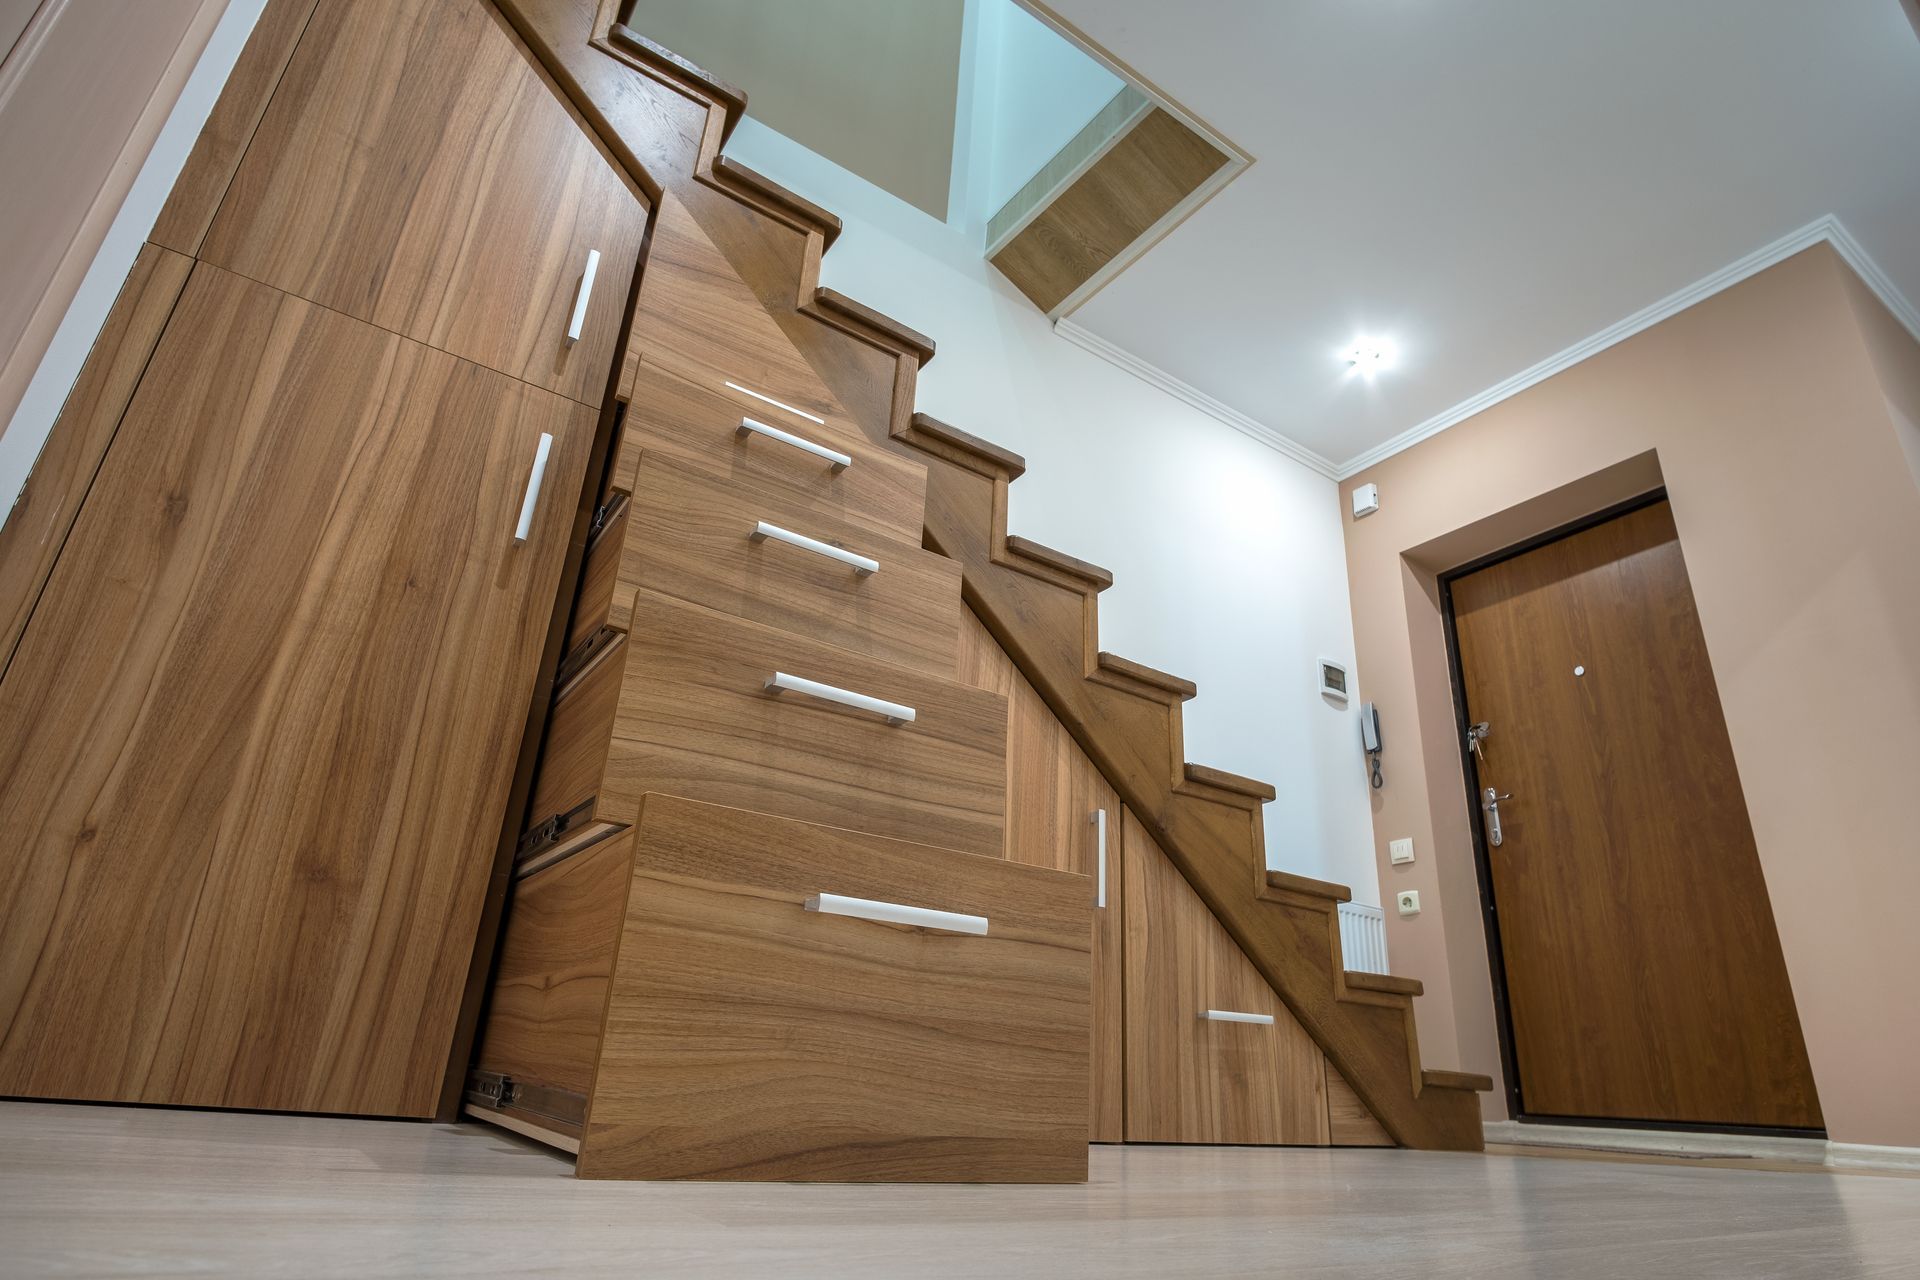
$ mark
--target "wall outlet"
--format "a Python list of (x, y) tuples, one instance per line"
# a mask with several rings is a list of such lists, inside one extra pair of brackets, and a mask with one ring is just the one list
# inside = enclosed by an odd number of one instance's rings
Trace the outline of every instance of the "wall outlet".
[(1389, 846), (1390, 862), (1395, 865), (1408, 864), (1414, 861), (1414, 851), (1412, 838), (1398, 838), (1390, 841)]
[(1396, 898), (1398, 914), (1403, 917), (1407, 917), (1419, 914), (1420, 910), (1419, 894), (1417, 890), (1407, 890), (1397, 893)]

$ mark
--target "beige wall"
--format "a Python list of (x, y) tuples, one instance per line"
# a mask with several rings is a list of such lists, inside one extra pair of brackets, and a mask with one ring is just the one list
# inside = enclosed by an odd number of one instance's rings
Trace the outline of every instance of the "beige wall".
[(155, 139), (228, 0), (150, 0), (111, 4), (93, 0), (44, 0), (37, 6), (5, 0), (0, 10), (0, 38), (20, 27), (0, 63), (0, 225), (7, 251), (0, 255), (0, 424), (10, 420)]
[[(1382, 892), (1420, 888), (1423, 913), (1387, 921), (1394, 968), (1427, 984), (1417, 1008), (1423, 1058), (1500, 1075), (1468, 814), (1435, 583), (1437, 573), (1665, 482), (1673, 504), (1831, 1137), (1838, 1142), (1920, 1146), (1920, 940), (1911, 907), (1920, 900), (1920, 489), (1900, 437), (1920, 415), (1920, 350), (1826, 244), (1804, 252), (1352, 478), (1341, 487), (1378, 483), (1382, 510), (1346, 527), (1361, 695), (1377, 702), (1383, 720), (1387, 783), (1373, 803)], [(1383, 856), (1388, 838), (1414, 836), (1418, 861), (1395, 868)], [(1487, 1100), (1490, 1119), (1505, 1114), (1499, 1090)]]

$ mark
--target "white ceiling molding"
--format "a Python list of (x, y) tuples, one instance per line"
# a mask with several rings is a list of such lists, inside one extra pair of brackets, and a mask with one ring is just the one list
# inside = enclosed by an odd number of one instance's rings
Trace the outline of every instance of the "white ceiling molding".
[(1724, 290), (1819, 243), (1828, 242), (1897, 319), (1920, 343), (1920, 309), (1907, 299), (1834, 215), (1828, 214), (1380, 444), (1339, 464), (1064, 318), (1055, 322), (1054, 331), (1070, 342), (1331, 479), (1344, 480)]
[(1182, 380), (1118, 347), (1067, 318), (1063, 317), (1053, 323), (1054, 332), (1069, 342), (1097, 356), (1209, 416), (1272, 448), (1329, 479), (1339, 479), (1338, 469), (1332, 461), (1281, 433), (1224, 404)]

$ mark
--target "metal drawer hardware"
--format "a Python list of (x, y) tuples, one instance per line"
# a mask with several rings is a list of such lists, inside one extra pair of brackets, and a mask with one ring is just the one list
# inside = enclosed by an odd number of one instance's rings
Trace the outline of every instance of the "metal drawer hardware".
[(724, 386), (818, 424), (825, 425), (825, 419), (821, 417), (729, 380), (724, 380)]
[(1490, 846), (1497, 847), (1503, 845), (1503, 834), (1499, 807), (1500, 803), (1511, 799), (1511, 794), (1500, 794), (1494, 787), (1486, 787), (1483, 794), (1483, 808), (1487, 815), (1487, 838)]
[(1274, 1015), (1236, 1011), (1208, 1009), (1199, 1015), (1202, 1020), (1251, 1024), (1267, 1026), (1274, 1025)]
[(530, 535), (534, 516), (553, 440), (552, 434), (543, 432), (540, 437), (520, 510), (513, 541), (517, 543), (525, 543)]
[(774, 691), (789, 691), (803, 694), (825, 701), (882, 715), (889, 724), (898, 725), (913, 722), (917, 716), (914, 708), (781, 672), (777, 672), (765, 682), (765, 688)]
[(830, 464), (830, 470), (836, 473), (843, 471), (850, 467), (853, 460), (850, 456), (758, 420), (743, 416), (734, 434), (743, 438), (751, 434), (757, 434), (788, 445), (826, 461)]
[(1095, 907), (1103, 909), (1107, 906), (1108, 812), (1103, 808), (1092, 811), (1091, 820), (1096, 832), (1096, 859), (1097, 867)]
[(581, 338), (590, 296), (593, 289), (601, 256), (598, 250), (589, 250), (569, 324), (566, 339), (568, 345), (574, 344)]
[(858, 576), (866, 576), (876, 573), (880, 566), (878, 561), (830, 544), (783, 528), (761, 520), (748, 536), (750, 541), (758, 542), (770, 539), (831, 559), (851, 567)]
[(922, 927), (972, 935), (987, 935), (989, 927), (989, 917), (943, 911), (826, 893), (807, 897), (804, 906), (807, 911), (864, 919), (878, 922)]

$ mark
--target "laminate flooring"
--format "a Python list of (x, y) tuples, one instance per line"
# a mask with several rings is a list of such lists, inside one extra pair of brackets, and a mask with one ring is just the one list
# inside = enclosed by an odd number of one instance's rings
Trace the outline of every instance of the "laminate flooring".
[(1088, 1184), (1050, 1187), (769, 1185), (576, 1182), (569, 1160), (486, 1124), (436, 1125), (271, 1115), (0, 1102), (0, 1277), (174, 1275), (413, 1277), (522, 1275), (724, 1277), (1151, 1277), (1178, 1276), (1553, 1277), (1920, 1276), (1920, 1179), (1505, 1154), (1175, 1146), (1094, 1147)]

